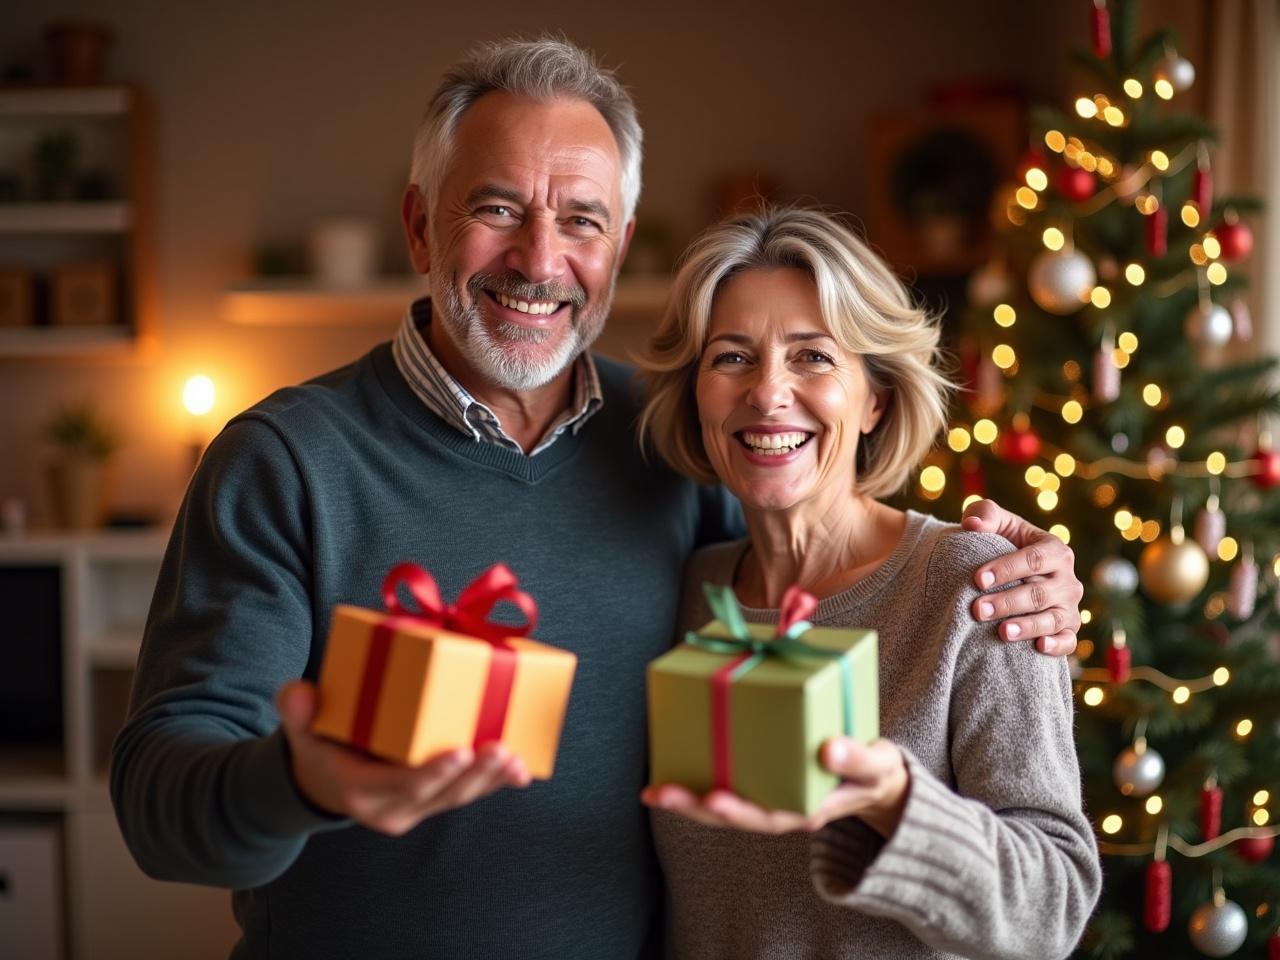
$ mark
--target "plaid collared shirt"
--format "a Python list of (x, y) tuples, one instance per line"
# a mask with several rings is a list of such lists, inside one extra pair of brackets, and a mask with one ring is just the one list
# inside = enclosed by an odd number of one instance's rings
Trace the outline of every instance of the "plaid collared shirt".
[[(398, 368), (412, 390), (433, 413), (475, 441), (492, 443), (522, 453), (522, 447), (505, 432), (494, 412), (472, 396), (444, 369), (427, 344), (424, 328), (431, 323), (431, 304), (429, 298), (421, 298), (411, 304), (393, 342), (393, 356)], [(570, 405), (549, 427), (529, 455), (533, 456), (546, 449), (568, 429), (575, 433), (604, 403), (597, 371), (589, 352), (583, 352), (574, 363), (573, 394)]]

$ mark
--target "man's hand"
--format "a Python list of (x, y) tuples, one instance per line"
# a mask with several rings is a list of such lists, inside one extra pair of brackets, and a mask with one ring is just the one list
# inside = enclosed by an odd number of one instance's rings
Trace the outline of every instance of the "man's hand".
[(291, 773), (302, 795), (314, 806), (337, 815), (346, 816), (375, 831), (394, 836), (406, 833), (427, 817), (474, 802), (505, 786), (526, 787), (531, 779), (522, 761), (497, 742), (483, 745), (478, 751), (455, 748), (413, 769), (381, 761), (310, 733), (309, 728), (316, 709), (317, 689), (305, 680), (284, 684), (277, 696), (276, 704), (291, 753)]
[(1068, 655), (1075, 650), (1080, 624), (1079, 603), (1083, 595), (1083, 586), (1074, 573), (1074, 553), (1055, 536), (1006, 511), (991, 500), (973, 502), (964, 512), (962, 525), (965, 530), (999, 534), (1021, 549), (979, 567), (975, 574), (975, 583), (986, 592), (1018, 580), (1024, 581), (1019, 587), (981, 596), (973, 603), (972, 614), (979, 621), (1003, 620), (998, 629), (1001, 637), (1009, 641), (1034, 639), (1037, 651), (1050, 655)]
[(823, 765), (845, 781), (830, 794), (810, 817), (793, 811), (765, 809), (727, 790), (713, 790), (703, 798), (682, 786), (667, 784), (646, 787), (641, 794), (642, 802), (651, 807), (673, 811), (708, 826), (727, 827), (758, 833), (777, 834), (800, 831), (815, 831), (833, 820), (857, 816), (886, 838), (892, 836), (901, 818), (909, 788), (909, 777), (901, 751), (891, 741), (880, 739), (866, 745), (850, 738), (838, 737), (825, 742), (822, 753)]

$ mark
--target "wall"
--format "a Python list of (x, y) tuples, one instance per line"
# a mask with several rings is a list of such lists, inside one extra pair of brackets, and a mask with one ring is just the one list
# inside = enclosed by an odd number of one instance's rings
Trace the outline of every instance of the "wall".
[[(161, 356), (145, 364), (88, 365), (0, 364), (0, 494), (28, 499), (36, 521), (46, 518), (39, 427), (50, 411), (63, 401), (91, 395), (126, 429), (128, 443), (117, 460), (117, 504), (150, 509), (172, 504), (184, 480), (186, 431), (177, 403), (183, 378), (201, 369), (219, 383), (218, 423), (271, 390), (348, 361), (385, 335), (367, 328), (296, 330), (233, 326), (219, 320), (221, 290), (247, 274), (255, 244), (299, 237), (321, 215), (352, 213), (379, 217), (392, 250), (399, 244), (395, 217), (413, 128), (442, 68), (477, 39), (558, 29), (617, 65), (638, 100), (647, 134), (646, 188), (639, 215), (668, 221), (682, 239), (706, 221), (709, 181), (728, 168), (761, 167), (777, 171), (787, 195), (812, 197), (859, 214), (866, 207), (864, 130), (870, 114), (918, 104), (931, 84), (959, 76), (998, 76), (1020, 81), (1034, 98), (1062, 96), (1064, 49), (1087, 43), (1087, 4), (983, 3), (766, 3), (756, 0), (720, 5), (664, 0), (623, 6), (594, 2), (431, 4), (387, 0), (358, 5), (328, 2), (165, 4), (136, 0), (97, 3), (12, 4), (0, 29), (0, 59), (37, 46), (45, 22), (79, 16), (108, 21), (117, 33), (111, 73), (145, 86), (155, 103)], [(388, 266), (404, 264), (397, 251)]]

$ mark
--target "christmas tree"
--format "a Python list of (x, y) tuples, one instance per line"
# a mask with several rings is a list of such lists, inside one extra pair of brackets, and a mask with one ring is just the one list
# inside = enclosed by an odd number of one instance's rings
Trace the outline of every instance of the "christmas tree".
[(974, 276), (960, 343), (971, 388), (960, 398), (946, 442), (921, 472), (919, 494), (935, 512), (956, 516), (963, 501), (982, 494), (1045, 525), (1071, 545), (1086, 586), (1081, 641), (1072, 665), (1077, 699), (1077, 737), (1087, 803), (1103, 855), (1106, 888), (1078, 955), (1096, 957), (1280, 957), (1280, 859), (1273, 852), (1280, 787), (1280, 658), (1277, 647), (1280, 553), (1280, 450), (1272, 449), (1268, 426), (1280, 407), (1276, 359), (1247, 359), (1251, 325), (1240, 264), (1250, 253), (1255, 202), (1213, 192), (1214, 130), (1202, 118), (1179, 112), (1178, 97), (1195, 83), (1195, 70), (1168, 31), (1138, 39), (1134, 3), (1098, 1), (1080, 11), (1091, 18), (1093, 51), (1079, 56), (1089, 85), (1069, 111), (1040, 109), (1031, 116), (1032, 145), (998, 214), (1005, 222), (998, 258)]

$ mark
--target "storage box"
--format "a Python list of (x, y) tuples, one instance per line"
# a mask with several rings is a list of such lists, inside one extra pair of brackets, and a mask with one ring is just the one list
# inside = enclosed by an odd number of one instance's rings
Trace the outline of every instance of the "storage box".
[(386, 614), (342, 604), (335, 608), (319, 684), (319, 708), (311, 729), (316, 733), (356, 746), (380, 757), (415, 766), (446, 750), (498, 740), (523, 760), (532, 777), (550, 779), (576, 665), (574, 654), (519, 636), (483, 639), (402, 615)]
[(51, 320), (54, 325), (113, 325), (120, 322), (117, 295), (116, 267), (107, 262), (58, 266), (53, 272), (51, 288)]
[[(819, 749), (828, 738), (847, 734), (865, 742), (879, 736), (877, 639), (874, 630), (810, 628), (799, 635), (800, 646), (780, 642), (752, 667), (744, 662), (751, 652), (716, 652), (686, 642), (651, 663), (648, 672), (651, 766), (651, 783), (677, 783), (700, 794), (722, 787), (766, 808), (812, 813), (839, 781), (820, 764)], [(724, 622), (716, 619), (696, 633), (700, 638), (742, 643)], [(742, 624), (750, 639), (769, 649), (776, 629), (765, 625)], [(741, 661), (747, 671), (724, 685), (725, 673)], [(716, 675), (726, 696), (716, 695)]]
[(60, 832), (54, 824), (0, 824), (0, 956), (36, 960), (60, 960), (64, 956), (61, 906), (63, 902)]

